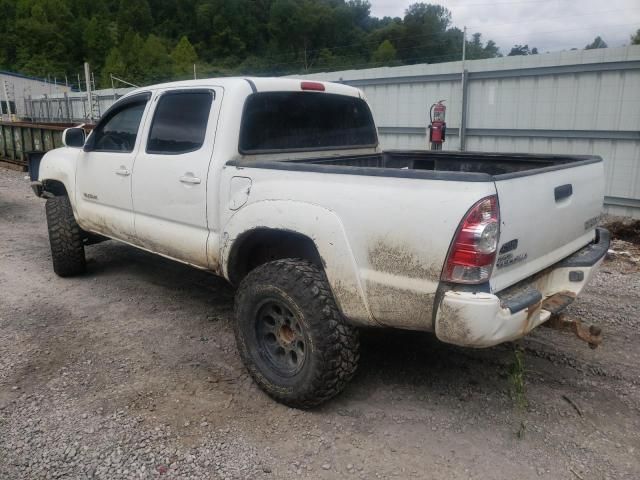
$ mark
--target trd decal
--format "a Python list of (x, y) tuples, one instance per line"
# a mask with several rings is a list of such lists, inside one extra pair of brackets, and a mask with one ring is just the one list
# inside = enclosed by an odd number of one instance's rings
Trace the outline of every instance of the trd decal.
[(527, 253), (519, 254), (515, 256), (511, 253), (499, 256), (496, 264), (496, 268), (500, 269), (501, 268), (507, 267), (512, 265), (526, 260), (528, 255)]

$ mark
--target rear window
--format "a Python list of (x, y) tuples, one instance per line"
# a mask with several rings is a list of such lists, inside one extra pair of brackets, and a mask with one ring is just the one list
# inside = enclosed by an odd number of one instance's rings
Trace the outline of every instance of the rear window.
[(250, 95), (245, 104), (240, 135), (240, 153), (258, 153), (276, 151), (348, 148), (377, 145), (377, 136), (374, 122), (368, 105), (360, 98), (331, 94), (308, 92), (266, 92)]

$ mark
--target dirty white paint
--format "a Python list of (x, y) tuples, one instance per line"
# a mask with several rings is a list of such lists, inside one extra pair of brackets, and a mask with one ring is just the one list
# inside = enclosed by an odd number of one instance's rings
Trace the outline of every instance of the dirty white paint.
[[(521, 338), (550, 318), (550, 313), (539, 303), (512, 314), (510, 310), (501, 306), (500, 300), (496, 295), (488, 293), (473, 293), (449, 291), (445, 293), (436, 315), (435, 332), (438, 338), (445, 342), (467, 347), (487, 347)], [(590, 267), (555, 268), (536, 279), (531, 285), (541, 293), (543, 300), (559, 292), (568, 292), (578, 295), (588, 283), (602, 262), (601, 258), (597, 263)], [(578, 282), (569, 282), (569, 272), (583, 272), (583, 280)]]
[[(596, 196), (602, 194), (598, 167), (584, 166), (530, 176), (501, 182), (483, 181), (434, 180), (295, 171), (225, 165), (229, 160), (243, 158), (237, 153), (242, 106), (253, 90), (245, 79), (213, 79), (162, 85), (142, 89), (151, 92), (132, 153), (90, 152), (67, 148), (54, 150), (44, 155), (39, 180), (56, 179), (66, 184), (79, 223), (83, 228), (230, 278), (229, 257), (235, 241), (247, 232), (260, 227), (297, 232), (314, 241), (341, 312), (355, 325), (381, 325), (427, 331), (433, 329), (434, 306), (443, 264), (460, 220), (479, 199), (498, 193), (504, 215), (502, 228), (506, 236), (517, 236), (530, 253), (532, 264), (517, 265), (496, 276), (494, 291), (547, 266), (541, 263), (558, 260), (589, 242), (594, 232), (576, 232), (576, 225), (594, 210), (588, 196), (577, 194), (570, 205), (560, 206), (552, 220), (563, 223), (552, 228), (544, 222), (541, 206), (549, 188), (572, 180), (575, 191), (595, 187)], [(144, 151), (157, 96), (166, 89), (209, 88), (216, 92), (203, 148), (196, 152), (161, 158)], [(437, 317), (451, 329), (452, 318), (467, 322), (476, 317), (480, 318), (477, 328), (491, 328), (487, 325), (503, 316), (494, 294), (462, 295), (447, 292)], [(260, 91), (299, 91), (299, 80), (253, 79)], [(494, 328), (493, 337), (485, 332), (472, 333), (476, 346), (493, 344), (511, 338), (509, 329)], [(361, 95), (356, 88), (327, 83), (326, 92), (355, 96)], [(530, 189), (530, 204), (524, 205), (513, 198), (515, 190)], [(436, 326), (436, 332), (445, 341), (460, 343), (453, 335)], [(297, 157), (341, 154), (335, 151), (293, 154)], [(179, 180), (186, 175), (201, 181), (186, 185)], [(292, 154), (270, 154), (266, 158), (284, 160)], [(530, 222), (518, 220), (531, 214), (538, 216)], [(379, 150), (368, 148), (357, 153), (374, 153)], [(554, 292), (555, 282), (545, 292)], [(543, 242), (539, 233), (550, 236)], [(467, 328), (464, 322), (453, 327)]]

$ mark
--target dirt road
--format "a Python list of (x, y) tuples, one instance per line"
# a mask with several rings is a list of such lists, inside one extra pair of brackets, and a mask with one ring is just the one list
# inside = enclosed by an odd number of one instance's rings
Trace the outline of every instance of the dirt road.
[[(594, 351), (570, 335), (541, 328), (522, 342), (524, 373), (514, 367), (514, 344), (483, 350), (465, 350), (438, 343), (431, 335), (383, 331), (364, 332), (360, 373), (342, 396), (313, 412), (296, 411), (274, 403), (253, 385), (239, 361), (231, 329), (233, 289), (210, 275), (112, 241), (87, 248), (88, 273), (80, 278), (62, 279), (53, 275), (44, 220), (44, 202), (34, 197), (21, 173), (0, 169), (0, 479), (47, 478), (294, 478), (573, 479), (639, 479), (640, 467), (640, 273), (622, 262), (609, 262), (569, 313), (586, 321), (599, 323), (605, 331), (604, 346)], [(524, 392), (513, 386), (524, 379)]]

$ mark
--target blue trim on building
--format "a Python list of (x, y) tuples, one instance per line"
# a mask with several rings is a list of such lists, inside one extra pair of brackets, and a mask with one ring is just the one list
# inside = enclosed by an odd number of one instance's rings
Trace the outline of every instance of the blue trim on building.
[[(23, 79), (41, 82), (46, 84), (50, 84), (56, 86), (64, 87), (66, 85), (60, 83), (56, 84), (53, 83), (44, 78), (35, 77), (13, 72), (8, 71), (0, 70), (0, 75), (5, 75)], [(72, 91), (79, 91), (72, 86), (67, 87)]]
[(39, 81), (45, 83), (49, 83), (46, 79), (35, 77), (29, 76), (22, 74), (14, 72), (0, 70), (0, 74), (16, 77), (26, 79)]

